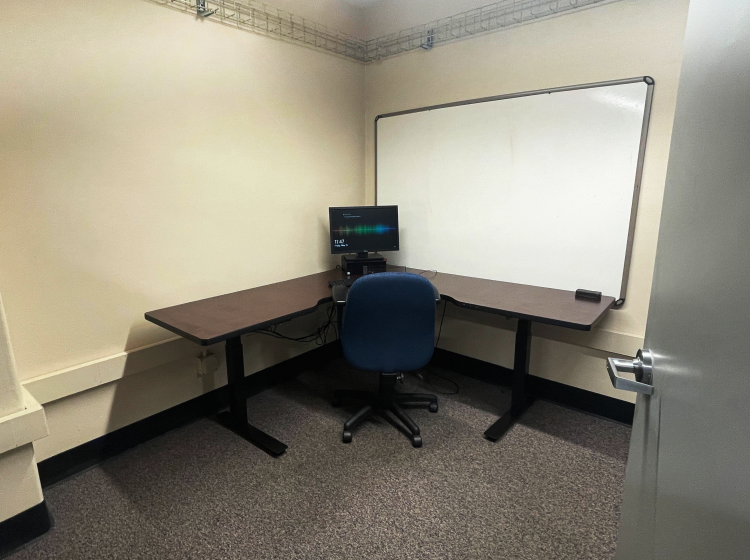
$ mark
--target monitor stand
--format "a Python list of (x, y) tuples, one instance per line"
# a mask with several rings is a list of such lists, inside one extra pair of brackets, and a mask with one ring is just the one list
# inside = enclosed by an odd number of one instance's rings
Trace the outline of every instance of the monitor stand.
[(352, 255), (342, 255), (341, 262), (341, 267), (344, 272), (353, 275), (360, 275), (386, 271), (386, 258), (377, 253), (370, 254), (368, 253), (357, 253), (356, 256)]

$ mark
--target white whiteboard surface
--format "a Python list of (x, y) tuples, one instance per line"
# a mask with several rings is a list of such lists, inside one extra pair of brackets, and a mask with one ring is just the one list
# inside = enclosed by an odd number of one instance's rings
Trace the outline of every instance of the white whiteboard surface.
[(399, 205), (400, 251), (389, 255), (390, 263), (463, 275), (567, 290), (588, 289), (618, 298), (622, 293), (631, 226), (637, 204), (637, 174), (646, 106), (650, 86), (642, 81), (506, 98), (382, 117), (376, 121), (377, 205)]

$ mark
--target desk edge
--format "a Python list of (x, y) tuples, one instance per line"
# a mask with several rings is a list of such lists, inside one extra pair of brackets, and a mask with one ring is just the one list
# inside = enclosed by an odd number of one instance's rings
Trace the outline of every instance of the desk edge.
[(209, 346), (223, 342), (228, 339), (237, 337), (254, 332), (269, 326), (297, 318), (312, 313), (324, 304), (333, 301), (332, 297), (328, 296), (320, 300), (313, 306), (293, 313), (277, 317), (265, 322), (259, 323), (222, 335), (206, 339), (198, 337), (151, 316), (154, 311), (145, 312), (144, 316), (146, 320), (170, 331), (202, 346)]
[(589, 324), (571, 322), (553, 319), (547, 319), (536, 316), (513, 312), (509, 312), (505, 310), (466, 303), (455, 299), (451, 296), (445, 294), (441, 294), (441, 299), (445, 301), (449, 301), (459, 307), (469, 309), (500, 315), (512, 318), (567, 328), (582, 331), (589, 331), (599, 322), (606, 312), (614, 306), (615, 301), (614, 298), (607, 307), (603, 309), (593, 322)]

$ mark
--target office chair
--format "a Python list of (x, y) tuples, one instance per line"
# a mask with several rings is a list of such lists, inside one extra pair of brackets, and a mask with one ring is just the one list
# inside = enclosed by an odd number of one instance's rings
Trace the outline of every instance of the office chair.
[[(380, 372), (378, 393), (344, 390), (334, 392), (334, 407), (349, 398), (364, 400), (367, 404), (345, 423), (342, 439), (345, 444), (351, 442), (353, 429), (363, 421), (376, 413), (384, 416), (388, 410), (405, 426), (414, 447), (421, 447), (422, 441), (419, 428), (400, 406), (406, 404), (428, 404), (430, 412), (437, 412), (438, 404), (436, 395), (396, 392), (395, 387), (397, 380), (403, 380), (403, 373), (424, 367), (432, 357), (434, 345), (435, 311), (439, 294), (427, 278), (409, 273), (387, 272), (362, 277), (354, 282), (346, 295), (341, 337), (344, 356), (351, 365), (362, 370)], [(339, 302), (342, 298), (334, 294), (334, 299)]]

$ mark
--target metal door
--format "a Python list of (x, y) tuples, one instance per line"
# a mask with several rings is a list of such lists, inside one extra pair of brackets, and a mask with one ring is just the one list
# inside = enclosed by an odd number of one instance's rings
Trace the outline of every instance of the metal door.
[(614, 376), (627, 369), (649, 387), (629, 385), (639, 391), (625, 484), (616, 558), (620, 560), (647, 559), (750, 559), (750, 0), (691, 0), (654, 276), (645, 342), (644, 361), (631, 364), (610, 360), (610, 374), (618, 385), (624, 384)]

